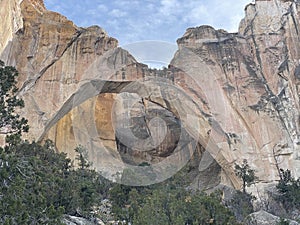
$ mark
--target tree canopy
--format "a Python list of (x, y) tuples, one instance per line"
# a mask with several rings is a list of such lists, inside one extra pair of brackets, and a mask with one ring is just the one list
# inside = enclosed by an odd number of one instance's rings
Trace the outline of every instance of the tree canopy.
[(14, 67), (10, 66), (6, 66), (1, 60), (0, 63), (0, 134), (6, 134), (6, 141), (11, 144), (19, 141), (22, 132), (28, 132), (29, 127), (27, 123), (28, 122), (25, 118), (20, 116), (16, 111), (16, 110), (24, 107), (24, 101), (18, 97), (18, 89), (16, 85), (17, 82), (16, 79), (18, 75), (18, 71)]
[(235, 164), (235, 172), (238, 177), (241, 178), (243, 183), (242, 188), (243, 192), (246, 193), (246, 186), (249, 186), (254, 183), (254, 182), (257, 178), (255, 175), (255, 171), (252, 169), (250, 167), (246, 159), (244, 159), (242, 165)]

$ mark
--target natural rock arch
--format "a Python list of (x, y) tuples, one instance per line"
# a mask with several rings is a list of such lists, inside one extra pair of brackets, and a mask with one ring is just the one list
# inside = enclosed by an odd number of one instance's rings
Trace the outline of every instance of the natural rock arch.
[[(100, 102), (105, 101), (109, 101), (108, 106), (105, 102), (108, 112), (110, 109), (111, 101), (116, 101), (115, 96), (110, 96), (111, 94), (115, 95), (124, 92), (132, 95), (141, 95), (149, 97), (148, 101), (152, 104), (156, 104), (164, 110), (168, 111), (176, 117), (181, 117), (176, 109), (177, 103), (171, 103), (174, 105), (168, 105), (165, 101), (164, 97), (151, 97), (153, 90), (146, 84), (140, 81), (114, 81), (95, 79), (89, 81), (81, 86), (76, 93), (73, 94), (47, 124), (43, 133), (38, 140), (42, 141), (48, 138), (53, 139), (58, 148), (59, 149), (64, 152), (68, 152), (71, 158), (75, 158), (74, 153), (70, 152), (72, 144), (76, 147), (75, 145), (82, 144), (77, 142), (73, 132), (73, 137), (66, 137), (74, 140), (67, 140), (64, 138), (70, 130), (78, 129), (78, 127), (84, 125), (75, 125), (77, 129), (73, 127), (74, 120), (78, 119), (78, 114), (84, 114), (88, 110), (92, 110), (89, 115), (88, 118), (92, 117), (95, 109)], [(234, 173), (230, 164), (225, 158), (221, 150), (210, 136), (211, 134), (211, 129), (214, 129), (206, 118), (198, 111), (197, 115), (201, 129), (195, 129), (192, 127), (187, 127), (185, 130), (189, 136), (204, 148), (206, 153), (202, 157), (202, 165), (199, 166), (204, 174), (209, 167), (215, 167), (215, 162), (219, 165), (225, 175), (226, 184), (234, 187), (239, 188), (240, 183)], [(110, 134), (101, 140), (104, 144), (106, 148), (110, 149), (110, 153), (118, 157), (117, 147), (117, 140)], [(195, 186), (206, 184), (209, 186), (209, 181), (194, 181), (200, 183)], [(182, 157), (192, 157), (193, 152), (196, 149), (190, 149), (187, 156)], [(61, 127), (71, 126), (66, 130), (61, 132), (60, 130), (66, 128), (56, 128), (59, 123)], [(168, 145), (176, 145), (176, 140), (169, 140)], [(95, 159), (95, 152), (90, 152), (92, 160)], [(146, 79), (151, 82), (151, 78), (155, 80), (158, 78), (150, 77)], [(56, 137), (63, 138), (63, 141), (58, 141)], [(112, 123), (109, 117), (104, 119)], [(212, 179), (212, 177), (206, 175), (206, 179)], [(79, 110), (75, 114), (73, 110)], [(112, 174), (117, 171), (112, 170)], [(209, 188), (204, 186), (203, 186), (200, 188)], [(189, 114), (188, 109), (185, 113)], [(219, 174), (215, 175), (220, 178)], [(186, 122), (186, 118), (182, 119)], [(110, 132), (113, 131), (110, 127)]]

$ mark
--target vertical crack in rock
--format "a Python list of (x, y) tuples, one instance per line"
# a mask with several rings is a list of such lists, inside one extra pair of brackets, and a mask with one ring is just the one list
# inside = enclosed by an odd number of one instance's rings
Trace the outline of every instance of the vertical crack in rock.
[(144, 113), (143, 119), (145, 123), (146, 127), (146, 130), (149, 137), (152, 137), (152, 134), (150, 129), (149, 128), (149, 122), (146, 117), (147, 113), (148, 109), (147, 111), (147, 106), (146, 106), (144, 98), (141, 98), (141, 102), (143, 107)]
[(286, 123), (284, 118), (287, 118), (287, 114), (283, 111), (285, 115), (282, 115), (282, 110), (279, 110), (284, 108), (282, 104), (280, 99), (274, 94), (270, 88), (263, 72), (263, 65), (261, 57), (261, 52), (260, 54), (259, 46), (256, 41), (256, 38), (254, 34), (255, 33), (253, 29), (253, 23), (251, 26), (251, 31), (252, 35), (251, 36), (253, 43), (255, 47), (256, 58), (258, 62), (259, 66), (258, 68), (263, 82), (264, 86), (269, 98), (273, 98), (275, 100), (270, 102), (272, 103), (272, 104), (277, 113), (282, 124), (284, 129), (286, 130), (289, 135), (291, 142), (293, 142), (293, 139), (289, 128), (287, 123)]
[(65, 53), (79, 38), (82, 33), (82, 32), (78, 30), (76, 36), (72, 38), (70, 42), (68, 43), (60, 56), (54, 58), (46, 67), (42, 68), (38, 74), (33, 78), (29, 80), (26, 81), (20, 89), (19, 94), (22, 95), (26, 92), (30, 90), (37, 82), (49, 68), (50, 68), (58, 61), (63, 57)]

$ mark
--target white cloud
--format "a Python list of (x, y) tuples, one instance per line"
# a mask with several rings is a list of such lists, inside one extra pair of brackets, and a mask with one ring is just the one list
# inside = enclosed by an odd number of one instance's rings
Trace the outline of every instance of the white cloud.
[(176, 0), (162, 0), (160, 4), (161, 4), (160, 11), (163, 15), (168, 15), (177, 14), (180, 10), (181, 7), (180, 6), (179, 2)]
[[(182, 36), (187, 28), (203, 25), (210, 25), (218, 29), (222, 28), (230, 32), (237, 32), (239, 22), (244, 15), (244, 8), (246, 4), (252, 2), (252, 0), (174, 0), (86, 0), (79, 1), (71, 0), (45, 0), (46, 6), (50, 9), (61, 13), (73, 21), (79, 26), (90, 26), (96, 24), (105, 29), (109, 35), (118, 39), (121, 46), (130, 50), (141, 61), (147, 63), (151, 62), (157, 65), (166, 66), (176, 50), (176, 39)], [(173, 48), (170, 50), (166, 49), (169, 45)], [(154, 42), (144, 42), (147, 40), (154, 40)], [(148, 44), (144, 44), (140, 45), (141, 41)], [(170, 55), (165, 54), (170, 52)]]
[(106, 6), (103, 4), (99, 4), (98, 6), (97, 4), (97, 9), (100, 11), (104, 11), (104, 12), (108, 10), (107, 6)]
[(182, 35), (188, 27), (198, 26), (206, 24), (214, 26), (216, 28), (222, 28), (231, 32), (237, 31), (239, 22), (244, 14), (243, 9), (246, 4), (252, 2), (252, 0), (189, 0), (182, 1), (178, 0), (88, 0), (77, 1), (73, 0), (45, 0), (45, 5), (52, 10), (59, 11), (73, 21), (79, 26), (88, 26), (97, 24), (105, 29), (109, 35), (115, 37), (123, 44), (144, 40), (159, 40), (173, 42)]
[(150, 66), (159, 68), (164, 66), (167, 67), (174, 55), (177, 49), (177, 46), (173, 43), (158, 41), (143, 41), (141, 42), (137, 42), (122, 46), (122, 48), (126, 49), (127, 50), (140, 62), (150, 65)]
[(118, 18), (126, 16), (128, 14), (126, 12), (122, 11), (119, 9), (113, 9), (110, 13), (109, 15), (113, 17)]
[(190, 10), (191, 10), (187, 16), (185, 17), (185, 21), (190, 24), (195, 25), (193, 26), (199, 25), (199, 22), (204, 21), (207, 23), (211, 20), (212, 16), (208, 13), (208, 10), (206, 6), (201, 4), (196, 6), (196, 5), (191, 7)]

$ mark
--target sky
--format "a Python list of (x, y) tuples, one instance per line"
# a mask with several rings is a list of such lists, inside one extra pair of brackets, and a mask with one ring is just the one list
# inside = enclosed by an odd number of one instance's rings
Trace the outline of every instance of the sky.
[[(46, 7), (50, 10), (58, 12), (62, 14), (74, 22), (77, 26), (86, 27), (93, 25), (98, 25), (107, 31), (108, 35), (118, 39), (120, 46), (128, 50), (137, 58), (143, 61), (147, 60), (144, 56), (135, 55), (134, 51), (145, 52), (140, 48), (145, 46), (139, 44), (143, 42), (147, 44), (146, 49), (157, 47), (161, 48), (165, 43), (167, 49), (172, 48), (174, 52), (176, 49), (176, 40), (183, 36), (187, 28), (203, 25), (210, 25), (217, 29), (224, 29), (230, 32), (237, 32), (239, 22), (244, 16), (244, 10), (245, 6), (254, 0), (62, 0), (44, 0)], [(162, 59), (158, 59), (157, 62), (161, 61), (168, 61), (165, 55)], [(150, 61), (156, 59), (147, 59)]]

